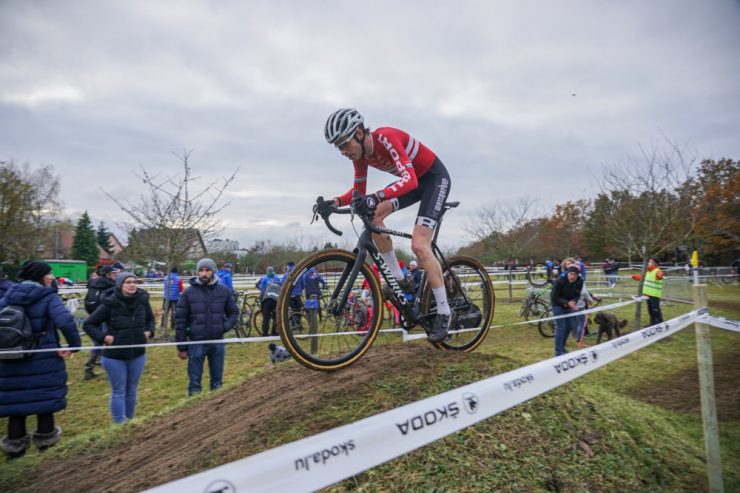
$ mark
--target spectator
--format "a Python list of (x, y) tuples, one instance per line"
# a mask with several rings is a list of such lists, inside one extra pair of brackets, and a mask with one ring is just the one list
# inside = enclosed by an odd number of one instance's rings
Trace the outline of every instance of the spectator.
[[(575, 311), (577, 301), (580, 297), (583, 284), (583, 280), (579, 276), (579, 269), (572, 264), (565, 273), (565, 277), (560, 277), (555, 282), (551, 294), (551, 298), (553, 315), (558, 316), (570, 314)], [(559, 318), (555, 320), (556, 324), (555, 335), (555, 357), (567, 353), (565, 346), (568, 335), (576, 326), (576, 321), (574, 316), (564, 318)]]
[(146, 356), (144, 347), (128, 348), (116, 348), (116, 346), (135, 345), (143, 345), (154, 335), (155, 317), (149, 302), (149, 295), (145, 290), (137, 288), (138, 281), (132, 272), (120, 272), (116, 278), (116, 287), (104, 293), (99, 305), (83, 324), (83, 329), (98, 345), (111, 347), (103, 349), (102, 365), (106, 372), (111, 389), (109, 408), (114, 424), (122, 424), (134, 418), (137, 399), (137, 387), (146, 362)]
[[(23, 456), (31, 440), (42, 451), (58, 442), (61, 437), (61, 427), (55, 426), (54, 413), (66, 408), (67, 376), (63, 359), (71, 354), (69, 349), (59, 349), (54, 352), (37, 353), (32, 358), (0, 361), (0, 417), (8, 417), (8, 434), (0, 440), (0, 447), (10, 460)], [(62, 301), (51, 288), (53, 277), (50, 266), (44, 262), (33, 261), (24, 265), (18, 274), (19, 283), (11, 286), (0, 301), (0, 309), (10, 305), (23, 307), (34, 332), (38, 337), (39, 349), (60, 348), (57, 330), (61, 330), (70, 347), (79, 347), (81, 343), (76, 324), (70, 312), (66, 310)], [(37, 429), (29, 435), (26, 429), (26, 417), (37, 414)]]
[(166, 334), (167, 323), (169, 318), (171, 328), (175, 327), (175, 308), (182, 292), (184, 288), (182, 280), (179, 276), (177, 266), (173, 266), (168, 275), (163, 278), (163, 302), (162, 309), (163, 309), (161, 321), (162, 335)]
[[(277, 276), (273, 267), (269, 266), (265, 275), (260, 281), (258, 287), (260, 291), (260, 299), (262, 318), (262, 336), (277, 335), (277, 330), (275, 324), (277, 302), (279, 298), (282, 283), (281, 279)], [(270, 332), (270, 323), (272, 320), (272, 328)]]
[(664, 276), (656, 259), (652, 256), (648, 261), (648, 265), (642, 290), (642, 295), (648, 297), (647, 303), (651, 326), (659, 324), (663, 322), (662, 312), (660, 306), (660, 299), (663, 293), (663, 280)]
[(219, 283), (227, 287), (230, 291), (234, 292), (233, 285), (233, 264), (227, 262), (222, 265), (222, 269), (217, 272)]
[[(304, 274), (295, 284), (291, 291), (289, 305), (292, 312), (290, 323), (291, 330), (302, 330), (301, 312), (303, 304), (302, 297)], [(286, 271), (281, 280), (281, 284), (284, 284), (288, 276), (295, 267), (295, 263), (292, 261), (288, 261)]]
[[(178, 343), (189, 341), (203, 341), (222, 340), (225, 332), (232, 329), (238, 321), (238, 310), (232, 291), (220, 284), (216, 272), (216, 264), (211, 258), (203, 258), (197, 264), (197, 277), (190, 279), (190, 286), (183, 292), (176, 309), (176, 339)], [(202, 391), (201, 384), (204, 362), (207, 357), (210, 377), (210, 390), (216, 390), (222, 386), (225, 355), (225, 347), (223, 343), (206, 343), (178, 346), (178, 357), (183, 360), (187, 359), (189, 380), (188, 393), (191, 396)]]
[[(119, 272), (110, 266), (104, 266), (97, 270), (98, 275), (95, 279), (91, 278), (87, 284), (87, 292), (84, 301), (84, 308), (88, 315), (91, 315), (100, 305), (104, 294), (114, 289), (116, 285), (116, 277)], [(84, 380), (90, 380), (98, 376), (94, 371), (94, 366), (99, 363), (101, 355), (101, 349), (92, 349), (87, 361), (84, 366)], [(107, 326), (104, 322), (100, 329), (104, 332), (107, 330)]]
[(409, 272), (412, 283), (412, 288), (415, 293), (421, 281), (422, 275), (422, 270), (418, 269), (418, 265), (416, 261), (412, 260), (409, 264)]

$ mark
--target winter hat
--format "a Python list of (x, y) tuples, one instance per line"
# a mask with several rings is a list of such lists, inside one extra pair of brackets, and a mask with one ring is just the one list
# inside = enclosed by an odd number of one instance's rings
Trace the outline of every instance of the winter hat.
[(269, 275), (274, 275), (275, 273), (274, 267), (272, 266), (268, 266), (266, 270), (266, 274)]
[(43, 277), (50, 273), (52, 270), (50, 266), (46, 262), (40, 261), (32, 261), (25, 264), (18, 273), (18, 279), (21, 281), (28, 280), (40, 283), (41, 285)]
[(119, 272), (116, 278), (116, 286), (119, 291), (122, 287), (123, 283), (127, 278), (132, 277), (136, 277), (133, 273), (129, 272)]
[(273, 343), (269, 343), (268, 347), (270, 354), (270, 359), (272, 363), (276, 363), (290, 358), (290, 353), (282, 346), (277, 346)]
[(209, 269), (210, 270), (215, 273), (217, 269), (215, 261), (209, 258), (204, 258), (200, 260), (199, 260), (197, 264), (197, 269), (198, 271), (203, 268)]
[(98, 275), (103, 276), (110, 273), (114, 271), (113, 267), (109, 265), (106, 265), (97, 270)]
[(223, 264), (223, 269), (233, 269), (233, 265), (231, 263), (227, 262)]
[(416, 261), (414, 260), (412, 260), (409, 265), (411, 267), (417, 267), (418, 265)]
[(574, 266), (570, 266), (566, 271), (568, 273), (573, 272), (577, 274), (578, 275), (580, 274), (580, 270), (578, 267)]

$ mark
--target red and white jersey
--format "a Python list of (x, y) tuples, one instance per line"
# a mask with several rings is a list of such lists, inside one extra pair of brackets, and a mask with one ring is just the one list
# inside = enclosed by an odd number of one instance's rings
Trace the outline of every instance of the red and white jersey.
[(383, 190), (387, 199), (402, 196), (418, 187), (418, 179), (430, 169), (436, 157), (434, 153), (420, 142), (402, 130), (390, 127), (381, 127), (371, 132), (373, 143), (373, 152), (370, 156), (353, 162), (354, 168), (354, 186), (339, 198), (340, 205), (349, 204), (354, 190), (358, 190), (362, 195), (366, 194), (367, 176), (368, 167), (372, 167), (392, 174), (401, 178)]

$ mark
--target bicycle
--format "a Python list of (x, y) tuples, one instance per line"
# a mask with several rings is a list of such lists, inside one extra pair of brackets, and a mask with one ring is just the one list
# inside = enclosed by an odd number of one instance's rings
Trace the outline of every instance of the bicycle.
[[(551, 290), (552, 286), (551, 284), (547, 284), (543, 289), (537, 290), (530, 288), (527, 289), (528, 293), (520, 309), (520, 316), (529, 321), (531, 316), (538, 319), (546, 312), (550, 309), (550, 303), (542, 299), (542, 296), (546, 294)], [(541, 333), (543, 332), (540, 326), (543, 323), (536, 320), (529, 323), (532, 325), (537, 326)]]
[(244, 338), (251, 337), (252, 329), (259, 330), (253, 322), (253, 317), (256, 315), (254, 301), (259, 299), (256, 295), (248, 293), (250, 291), (245, 291), (240, 295), (241, 301), (238, 308), (240, 308), (238, 321), (234, 331), (239, 338)]
[[(366, 260), (373, 262), (393, 292), (389, 299), (401, 312), (401, 327), (408, 332), (418, 325), (428, 332), (436, 315), (436, 304), (425, 272), (415, 292), (412, 301), (408, 301), (395, 278), (372, 240), (372, 233), (385, 234), (411, 239), (410, 234), (372, 225), (371, 217), (356, 213), (353, 207), (335, 207), (327, 211), (319, 210), (323, 200), (320, 196), (315, 207), (312, 222), (321, 216), (329, 230), (338, 235), (343, 233), (332, 226), (329, 219), (332, 214), (349, 214), (360, 218), (364, 227), (352, 252), (340, 249), (329, 249), (312, 254), (298, 263), (285, 280), (278, 303), (278, 328), (283, 344), (297, 361), (310, 369), (322, 371), (338, 370), (354, 363), (368, 351), (377, 337), (382, 323), (382, 306), (381, 285)], [(495, 298), (492, 283), (484, 266), (471, 257), (445, 258), (436, 243), (439, 230), (439, 224), (433, 235), (432, 248), (442, 267), (451, 312), (449, 336), (446, 340), (434, 344), (436, 348), (469, 352), (478, 347), (487, 336), (494, 312)], [(305, 334), (295, 334), (286, 323), (290, 318), (289, 296), (296, 284), (312, 267), (327, 281), (328, 289), (323, 310), (323, 318)], [(367, 283), (368, 303), (373, 309), (368, 311), (364, 326), (359, 327), (353, 315), (350, 293), (360, 290), (363, 282)], [(459, 202), (444, 203), (444, 211), (458, 206)]]

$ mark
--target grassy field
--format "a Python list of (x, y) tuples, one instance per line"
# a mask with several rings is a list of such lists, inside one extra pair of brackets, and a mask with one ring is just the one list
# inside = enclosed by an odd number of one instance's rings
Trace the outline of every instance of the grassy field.
[[(428, 446), (331, 487), (327, 491), (625, 491), (702, 491), (707, 489), (703, 463), (703, 443), (700, 418), (697, 412), (698, 394), (690, 384), (696, 377), (695, 335), (689, 327), (665, 342), (653, 345), (578, 380)], [(85, 352), (68, 360), (69, 382), (68, 408), (56, 416), (65, 433), (61, 444), (42, 456), (34, 450), (17, 462), (0, 464), (0, 490), (9, 491), (27, 482), (28, 468), (43, 466), (44, 462), (72, 459), (94, 447), (114, 447), (140, 426), (163, 420), (189, 406), (197, 405), (266, 372), (278, 372), (294, 363), (286, 363), (275, 369), (266, 368), (268, 354), (265, 343), (228, 345), (224, 390), (192, 399), (187, 397), (186, 363), (177, 358), (175, 348), (151, 348), (139, 391), (138, 416), (133, 426), (112, 427), (108, 410), (108, 385), (103, 376), (93, 381), (82, 381)], [(534, 327), (520, 325), (496, 328), (474, 355), (429, 369), (384, 376), (371, 384), (330, 395), (318, 413), (286, 422), (276, 415), (269, 447), (306, 436), (308, 418), (335, 426), (553, 356), (553, 339), (543, 339)], [(715, 359), (723, 373), (717, 375), (720, 406), (720, 435), (726, 491), (740, 491), (740, 395), (738, 391), (740, 340), (737, 333), (711, 329)], [(740, 287), (709, 287), (710, 313), (740, 320)], [(508, 291), (497, 289), (495, 326), (517, 322), (521, 299), (508, 302)], [(678, 303), (664, 306), (664, 318), (671, 318), (690, 310), (692, 306)], [(399, 336), (381, 336), (372, 352), (382, 352), (384, 344), (398, 344)], [(618, 309), (618, 317), (628, 319), (632, 327), (634, 306)], [(315, 373), (305, 370), (306, 386)], [(1, 419), (0, 429), (5, 430), (7, 420)]]

